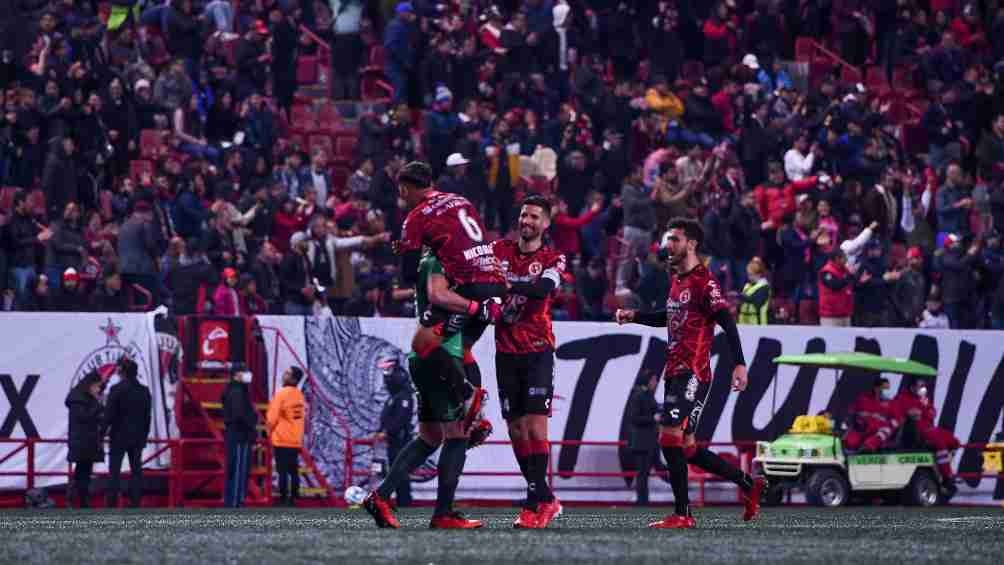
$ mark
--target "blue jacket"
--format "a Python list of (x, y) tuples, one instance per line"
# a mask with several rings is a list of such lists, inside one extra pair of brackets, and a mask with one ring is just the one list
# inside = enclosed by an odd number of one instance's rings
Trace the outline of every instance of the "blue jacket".
[(387, 56), (387, 63), (404, 70), (414, 68), (415, 61), (414, 39), (416, 35), (415, 26), (406, 22), (399, 17), (395, 17), (388, 25), (384, 34), (384, 46)]
[(191, 238), (201, 238), (203, 231), (203, 223), (211, 216), (198, 197), (188, 188), (180, 192), (176, 198), (172, 211), (172, 215), (175, 229), (178, 235), (186, 239)]
[(954, 203), (966, 197), (959, 188), (948, 185), (944, 185), (938, 190), (935, 203), (939, 232), (962, 234), (968, 233), (968, 222), (969, 210), (962, 208), (953, 208)]

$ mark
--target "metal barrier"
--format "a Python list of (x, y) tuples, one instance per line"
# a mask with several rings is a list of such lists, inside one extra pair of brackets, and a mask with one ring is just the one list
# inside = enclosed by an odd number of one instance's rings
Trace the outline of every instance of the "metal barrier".
[[(225, 441), (207, 438), (165, 439), (153, 438), (147, 440), (148, 445), (160, 446), (142, 460), (144, 477), (161, 477), (167, 479), (167, 507), (185, 507), (186, 500), (185, 479), (213, 479), (226, 477), (226, 469), (185, 469), (185, 448), (190, 447), (217, 447), (221, 450), (225, 449)], [(73, 476), (73, 463), (67, 462), (65, 471), (42, 471), (37, 469), (36, 459), (40, 445), (68, 445), (68, 438), (0, 438), (0, 445), (14, 445), (13, 450), (0, 455), (0, 466), (24, 450), (26, 457), (25, 470), (0, 471), (0, 477), (25, 477), (25, 490), (35, 488), (38, 478), (51, 477), (64, 477), (69, 485)], [(270, 504), (272, 497), (272, 447), (268, 442), (258, 441), (253, 447), (264, 461), (248, 473), (250, 479), (263, 477), (262, 498)], [(162, 457), (165, 453), (169, 455), (169, 465), (163, 469), (146, 469), (146, 465), (156, 459)], [(92, 477), (105, 478), (110, 476), (109, 471), (93, 472)], [(123, 471), (120, 476), (127, 479), (132, 473), (131, 467), (128, 472)]]

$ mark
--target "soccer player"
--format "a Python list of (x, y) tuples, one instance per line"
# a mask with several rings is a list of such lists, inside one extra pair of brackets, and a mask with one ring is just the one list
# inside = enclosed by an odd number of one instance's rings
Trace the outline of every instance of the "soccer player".
[(542, 196), (532, 195), (524, 200), (519, 217), (519, 241), (501, 240), (494, 242), (495, 253), (511, 287), (502, 308), (502, 318), (496, 325), (496, 371), (502, 415), (506, 421), (516, 459), (528, 485), (526, 503), (513, 524), (518, 528), (544, 528), (562, 512), (562, 507), (549, 488), (546, 478), (549, 452), (548, 439), (548, 421), (553, 393), (554, 350), (555, 344), (550, 310), (553, 293), (560, 283), (566, 267), (564, 255), (544, 244), (543, 235), (550, 225), (551, 209), (549, 201)]
[(484, 332), (488, 322), (478, 319), (479, 311), (492, 307), (486, 303), (506, 294), (505, 280), (490, 243), (484, 241), (484, 226), (475, 208), (467, 199), (455, 194), (439, 192), (431, 186), (432, 173), (429, 166), (422, 162), (410, 162), (397, 175), (399, 194), (411, 210), (402, 225), (402, 239), (394, 243), (395, 252), (406, 255), (418, 253), (424, 245), (429, 247), (439, 260), (454, 292), (466, 300), (463, 311), (450, 313), (444, 328), (445, 334), (463, 332), (465, 376), (477, 389), (473, 396), (467, 396), (468, 390), (463, 381), (450, 374), (450, 390), (455, 400), (469, 401), (464, 421), (469, 425), (473, 422), (485, 395), (481, 385), (480, 370), (471, 352), (472, 347)]
[(716, 322), (724, 330), (735, 366), (732, 375), (732, 388), (736, 391), (745, 390), (747, 383), (746, 366), (736, 325), (730, 314), (718, 282), (703, 264), (697, 254), (704, 237), (702, 226), (693, 219), (676, 218), (670, 221), (664, 241), (671, 270), (671, 285), (665, 311), (646, 313), (625, 309), (616, 310), (615, 319), (620, 324), (633, 322), (651, 326), (668, 328), (667, 360), (664, 372), (665, 384), (663, 413), (661, 417), (660, 443), (665, 457), (675, 501), (675, 513), (649, 525), (653, 528), (693, 528), (697, 524), (689, 509), (688, 462), (737, 484), (744, 493), (744, 521), (751, 521), (758, 515), (760, 495), (765, 486), (763, 479), (755, 479), (728, 463), (706, 448), (698, 448), (695, 443), (695, 435), (703, 409), (711, 389), (710, 351)]
[[(438, 482), (436, 507), (430, 525), (433, 529), (474, 529), (482, 527), (482, 522), (465, 518), (453, 509), (454, 497), (465, 462), (467, 449), (484, 441), (491, 430), (487, 421), (482, 420), (469, 435), (463, 424), (464, 406), (450, 395), (445, 376), (453, 372), (463, 379), (462, 354), (462, 335), (456, 332), (443, 340), (442, 322), (435, 325), (420, 324), (416, 331), (409, 356), (409, 373), (418, 393), (419, 436), (405, 446), (393, 462), (384, 481), (366, 497), (362, 505), (373, 517), (379, 528), (399, 528), (400, 524), (390, 508), (389, 499), (395, 488), (442, 445), (438, 465)], [(424, 254), (419, 264), (419, 274), (416, 289), (416, 309), (423, 322), (430, 317), (423, 315), (439, 299), (441, 305), (465, 301), (450, 291), (440, 263), (430, 251)]]

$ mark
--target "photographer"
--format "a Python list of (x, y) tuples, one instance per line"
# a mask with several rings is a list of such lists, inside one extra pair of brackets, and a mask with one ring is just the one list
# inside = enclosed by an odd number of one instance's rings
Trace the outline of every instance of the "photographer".
[(140, 507), (142, 483), (142, 452), (146, 445), (151, 423), (152, 405), (150, 392), (138, 379), (138, 367), (135, 361), (123, 355), (117, 365), (120, 382), (113, 386), (110, 390), (105, 411), (104, 429), (110, 439), (109, 466), (110, 475), (107, 496), (107, 507), (114, 508), (118, 506), (119, 484), (121, 466), (124, 456), (128, 456), (130, 469), (129, 487), (130, 507)]

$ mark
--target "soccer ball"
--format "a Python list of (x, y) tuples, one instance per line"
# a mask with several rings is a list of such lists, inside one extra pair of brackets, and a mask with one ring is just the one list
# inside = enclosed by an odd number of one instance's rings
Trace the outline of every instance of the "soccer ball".
[(350, 486), (345, 490), (344, 497), (345, 501), (350, 505), (360, 505), (366, 497), (367, 493), (364, 489), (358, 486)]

